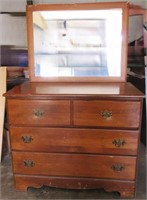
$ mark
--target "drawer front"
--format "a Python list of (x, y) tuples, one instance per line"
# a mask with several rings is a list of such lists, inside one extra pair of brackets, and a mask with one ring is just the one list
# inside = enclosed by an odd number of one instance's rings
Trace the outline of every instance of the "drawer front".
[(70, 123), (70, 103), (71, 102), (62, 100), (62, 101), (42, 100), (16, 100), (10, 99), (12, 100), (8, 100), (8, 110), (9, 120), (9, 124), (20, 125), (69, 125)]
[(111, 130), (93, 129), (81, 129), (59, 128), (60, 129), (55, 128), (51, 128), (19, 127), (10, 127), (11, 142), (12, 150), (18, 150), (25, 151), (27, 148), (27, 151), (31, 151), (54, 152), (62, 152), (85, 153), (95, 153), (106, 154), (127, 155), (137, 155), (138, 134), (139, 136), (138, 131)]
[(126, 101), (74, 101), (73, 106), (74, 117), (73, 118), (73, 122), (75, 126), (96, 126), (100, 127), (127, 128), (132, 128), (136, 129), (139, 127), (140, 121), (140, 117), (141, 103), (136, 101), (130, 101), (132, 102)]
[(80, 154), (70, 154), (44, 153), (12, 152), (13, 160), (13, 169), (15, 174), (27, 174), (40, 175), (57, 176), (80, 177), (84, 177), (107, 178), (120, 179), (135, 180), (136, 157), (112, 156), (103, 156)]

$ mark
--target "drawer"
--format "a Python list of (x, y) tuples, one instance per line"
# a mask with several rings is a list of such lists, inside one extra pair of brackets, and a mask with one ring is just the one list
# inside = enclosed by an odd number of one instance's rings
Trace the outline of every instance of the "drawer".
[(122, 156), (103, 156), (80, 154), (68, 154), (48, 153), (16, 152), (12, 152), (13, 162), (13, 169), (15, 174), (41, 175), (56, 176), (79, 177), (85, 177), (106, 178), (121, 179), (134, 180), (135, 176), (136, 166), (136, 157)]
[(80, 101), (74, 101), (73, 104), (73, 114), (74, 112), (73, 122), (75, 126), (93, 126), (104, 127), (123, 128), (127, 128), (132, 129), (130, 128), (136, 129), (138, 128), (140, 123), (141, 107), (141, 103), (138, 101), (88, 101), (84, 101), (78, 100)]
[(97, 153), (101, 154), (130, 155), (137, 155), (138, 137), (139, 136), (138, 131), (112, 130), (94, 129), (81, 129), (59, 128), (50, 128), (20, 127), (10, 127), (10, 131), (11, 141), (12, 150), (29, 151), (55, 152), (61, 152), (84, 153)]
[(70, 101), (65, 101), (63, 100), (59, 101), (45, 100), (20, 100), (10, 99), (12, 100), (8, 100), (8, 110), (9, 124), (20, 125), (69, 125), (70, 123)]

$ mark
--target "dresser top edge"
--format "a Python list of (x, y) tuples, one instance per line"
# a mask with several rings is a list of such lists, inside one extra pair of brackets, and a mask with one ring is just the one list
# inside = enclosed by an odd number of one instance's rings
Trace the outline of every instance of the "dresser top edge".
[(108, 98), (125, 97), (140, 98), (144, 98), (145, 96), (142, 92), (135, 87), (135, 86), (128, 82), (120, 83), (34, 83), (28, 81), (22, 84), (18, 85), (14, 87), (3, 95), (7, 98), (24, 98), (22, 97), (29, 98), (34, 98), (38, 97), (43, 98), (78, 98), (83, 97), (92, 98), (96, 98), (100, 97), (103, 98), (107, 97)]

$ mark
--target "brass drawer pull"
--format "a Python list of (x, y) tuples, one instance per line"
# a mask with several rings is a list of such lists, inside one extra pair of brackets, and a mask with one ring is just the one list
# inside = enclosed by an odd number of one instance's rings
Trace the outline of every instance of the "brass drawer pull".
[(38, 109), (34, 109), (33, 112), (33, 114), (37, 117), (42, 117), (44, 113), (44, 111)]
[(127, 144), (125, 140), (121, 139), (115, 139), (112, 141), (112, 145), (113, 144), (117, 147), (121, 147), (125, 145), (126, 144)]
[(24, 160), (23, 163), (24, 161), (24, 166), (27, 167), (33, 167), (35, 164), (35, 162), (31, 160)]
[(31, 143), (33, 139), (31, 136), (22, 136), (21, 138), (24, 143)]
[(114, 172), (120, 172), (126, 168), (122, 165), (120, 164), (115, 164), (111, 166), (111, 167)]
[(112, 111), (105, 110), (100, 113), (102, 117), (106, 119), (111, 117), (112, 115)]

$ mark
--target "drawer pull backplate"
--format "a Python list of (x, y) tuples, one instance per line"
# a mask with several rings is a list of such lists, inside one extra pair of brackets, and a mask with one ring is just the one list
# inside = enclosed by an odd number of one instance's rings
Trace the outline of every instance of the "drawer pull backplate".
[(111, 166), (111, 167), (114, 172), (120, 172), (126, 168), (122, 165), (120, 164), (115, 164)]
[(24, 166), (27, 167), (33, 167), (35, 164), (35, 162), (31, 160), (24, 160), (23, 163), (24, 161)]
[(33, 139), (31, 136), (22, 136), (22, 138), (21, 138), (24, 143), (31, 143)]
[(125, 145), (126, 143), (126, 141), (122, 139), (115, 139), (112, 141), (112, 145), (113, 144), (117, 147), (121, 147)]
[(104, 110), (105, 111), (101, 111), (101, 113), (100, 113), (102, 117), (106, 119), (112, 117), (112, 111)]
[(34, 109), (33, 112), (33, 114), (37, 117), (42, 117), (44, 113), (44, 111), (38, 109)]

